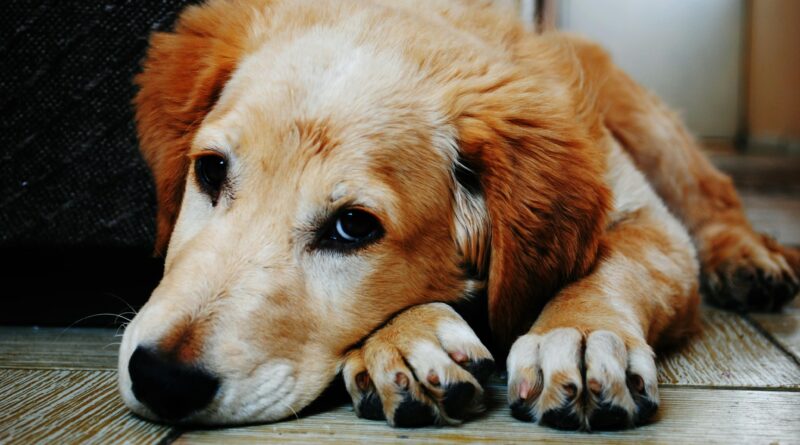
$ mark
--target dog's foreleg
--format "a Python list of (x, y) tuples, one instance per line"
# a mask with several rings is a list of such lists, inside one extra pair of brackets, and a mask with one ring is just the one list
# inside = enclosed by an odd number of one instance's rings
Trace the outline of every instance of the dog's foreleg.
[(483, 385), (494, 369), (494, 362), (490, 353), (466, 322), (448, 305), (441, 303), (429, 303), (411, 308), (397, 315), (367, 339), (362, 346), (348, 352), (342, 372), (347, 389), (352, 399), (355, 411), (361, 417), (386, 420), (391, 426), (412, 427), (429, 425), (434, 423), (445, 424), (459, 423), (483, 408)]
[(693, 327), (698, 303), (697, 263), (688, 233), (666, 209), (644, 179), (618, 147), (614, 147), (609, 160), (610, 170), (608, 174), (615, 196), (615, 208), (603, 242), (605, 250), (594, 270), (581, 280), (566, 287), (549, 302), (528, 333), (520, 337), (513, 345), (507, 361), (509, 376), (509, 400), (514, 417), (567, 429), (598, 429), (623, 428), (647, 421), (655, 411), (659, 403), (653, 346), (672, 337), (678, 337)]
[(732, 309), (778, 310), (795, 296), (800, 288), (800, 252), (780, 245), (772, 239), (755, 231), (749, 222), (731, 179), (713, 166), (679, 118), (656, 97), (637, 85), (617, 68), (611, 68), (600, 94), (606, 112), (605, 123), (620, 142), (669, 208), (688, 228), (697, 247), (701, 265), (703, 293), (715, 304)]

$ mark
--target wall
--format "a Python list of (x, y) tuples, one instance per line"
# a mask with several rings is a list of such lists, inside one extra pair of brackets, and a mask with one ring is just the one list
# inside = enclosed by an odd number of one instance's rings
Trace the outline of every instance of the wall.
[[(700, 136), (732, 139), (736, 134), (741, 120), (742, 66), (744, 0), (564, 0), (558, 2), (560, 27), (565, 30), (581, 33), (601, 43), (609, 49), (617, 63), (637, 80), (658, 94), (669, 104), (680, 112), (691, 129)], [(799, 6), (800, 1), (786, 0)]]
[(800, 152), (800, 0), (757, 0), (750, 3), (751, 16), (749, 70), (748, 118), (751, 141), (758, 145), (792, 145)]

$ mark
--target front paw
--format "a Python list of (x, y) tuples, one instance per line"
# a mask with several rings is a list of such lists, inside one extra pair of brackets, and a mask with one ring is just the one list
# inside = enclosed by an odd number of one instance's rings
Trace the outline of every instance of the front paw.
[(521, 420), (536, 422), (561, 429), (605, 430), (626, 428), (646, 422), (659, 407), (656, 369), (652, 351), (643, 341), (640, 347), (628, 348), (618, 334), (608, 331), (595, 331), (584, 335), (574, 328), (559, 328), (542, 335), (526, 334), (515, 342), (508, 357), (508, 395), (512, 415)]
[(700, 253), (702, 262), (702, 290), (712, 304), (728, 309), (743, 311), (751, 310), (762, 311), (774, 311), (779, 310), (794, 298), (800, 289), (798, 277), (800, 273), (800, 252), (783, 246), (767, 236), (758, 234), (744, 228), (721, 226), (715, 226), (701, 232), (703, 243)]
[(490, 353), (462, 318), (449, 306), (439, 303), (432, 303), (411, 308), (396, 317), (369, 337), (361, 348), (348, 352), (342, 372), (346, 387), (352, 399), (354, 408), (359, 417), (371, 419), (386, 419), (390, 425), (400, 427), (417, 427), (435, 424), (457, 424), (482, 411), (484, 391), (482, 385), (494, 370), (494, 362)]

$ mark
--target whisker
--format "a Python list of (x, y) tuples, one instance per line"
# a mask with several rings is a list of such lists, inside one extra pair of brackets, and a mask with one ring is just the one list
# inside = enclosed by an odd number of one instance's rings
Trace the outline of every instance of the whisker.
[[(124, 335), (124, 331), (130, 323), (122, 323), (116, 330), (114, 336), (115, 337), (121, 337)], [(123, 330), (123, 333), (120, 333), (120, 330)]]
[(291, 407), (290, 405), (285, 402), (281, 400), (278, 400), (278, 402), (287, 407), (293, 414), (296, 419), (296, 420), (300, 420), (300, 418), (296, 410)]
[(118, 300), (126, 305), (131, 311), (130, 314), (131, 312), (135, 316), (138, 312), (133, 306), (124, 299), (121, 297), (115, 294), (111, 293), (106, 293), (106, 295), (110, 296), (117, 299)]
[[(135, 316), (136, 314), (129, 312), (125, 312), (118, 314), (118, 318), (121, 318), (126, 321), (122, 324), (126, 325), (130, 323)], [(128, 319), (128, 314), (132, 314), (130, 319), (129, 317)]]
[(88, 319), (104, 316), (109, 317), (114, 317), (114, 322), (120, 318), (129, 323), (133, 320), (126, 317), (121, 314), (107, 313), (97, 313), (99, 314), (94, 314), (83, 317), (77, 320), (66, 327), (59, 333), (58, 337), (59, 337), (75, 326), (77, 324)]

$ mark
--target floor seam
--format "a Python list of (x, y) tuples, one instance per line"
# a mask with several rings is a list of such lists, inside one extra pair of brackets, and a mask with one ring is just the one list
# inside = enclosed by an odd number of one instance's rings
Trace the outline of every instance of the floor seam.
[(786, 355), (800, 368), (800, 358), (796, 356), (793, 352), (759, 323), (748, 314), (742, 314), (742, 318), (771, 343)]

